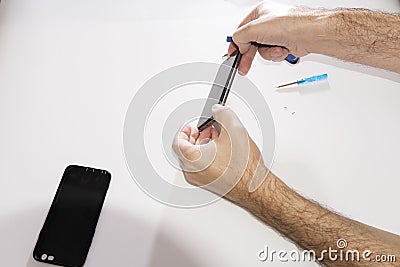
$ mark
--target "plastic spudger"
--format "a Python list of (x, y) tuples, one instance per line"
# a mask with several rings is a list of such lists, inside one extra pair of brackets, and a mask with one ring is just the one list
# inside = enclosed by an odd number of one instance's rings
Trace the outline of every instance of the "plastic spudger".
[[(287, 54), (289, 55), (284, 59), (288, 62), (292, 64), (296, 64), (299, 60), (300, 58), (297, 57), (291, 54)], [(233, 40), (232, 36), (227, 36), (226, 41), (229, 42), (233, 42)], [(262, 46), (273, 47), (273, 46), (266, 45), (262, 45)]]

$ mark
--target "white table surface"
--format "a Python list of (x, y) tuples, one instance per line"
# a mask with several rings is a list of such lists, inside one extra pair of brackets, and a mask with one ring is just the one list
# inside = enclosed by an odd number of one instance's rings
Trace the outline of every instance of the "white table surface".
[[(256, 253), (266, 245), (274, 249), (295, 249), (293, 245), (245, 212), (224, 200), (199, 209), (179, 209), (166, 206), (151, 199), (138, 188), (130, 176), (124, 161), (122, 142), (123, 124), (126, 110), (135, 92), (148, 79), (162, 70), (181, 63), (198, 61), (219, 62), (226, 48), (224, 40), (256, 1), (148, 1), (108, 0), (93, 1), (14, 0), (1, 2), (0, 8), (0, 266), (43, 266), (32, 260), (31, 253), (64, 169), (71, 163), (108, 169), (112, 174), (112, 182), (89, 255), (85, 266), (208, 266), (261, 266)], [(272, 111), (276, 129), (276, 157), (272, 169), (288, 184), (306, 196), (316, 200), (349, 217), (399, 234), (398, 191), (400, 184), (398, 167), (400, 126), (399, 75), (313, 55), (304, 58), (299, 65), (291, 66), (286, 63), (269, 63), (257, 58), (249, 75), (265, 97)], [(400, 11), (399, 1), (334, 1), (303, 1), (297, 3), (318, 7), (352, 6), (394, 11)], [(271, 89), (277, 84), (324, 72), (329, 74), (328, 87), (290, 90), (279, 93)], [(316, 266), (312, 263), (301, 263), (296, 266)], [(268, 266), (282, 266), (279, 261)]]

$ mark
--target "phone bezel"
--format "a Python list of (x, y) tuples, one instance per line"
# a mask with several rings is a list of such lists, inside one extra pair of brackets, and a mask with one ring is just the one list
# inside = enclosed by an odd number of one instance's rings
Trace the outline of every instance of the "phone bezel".
[[(235, 58), (232, 63), (232, 65), (230, 65), (224, 64), (228, 61), (226, 59), (221, 65), (218, 71), (219, 72), (224, 70), (221, 70), (225, 68), (230, 68), (228, 75), (228, 76), (224, 85), (224, 88), (220, 96), (218, 103), (219, 104), (225, 105), (228, 96), (235, 76), (242, 56), (242, 54), (237, 51), (236, 53), (230, 56), (231, 57), (235, 56)], [(199, 125), (197, 127), (200, 132), (202, 131), (209, 126), (215, 121), (213, 117), (211, 115), (206, 121)], [(214, 84), (216, 84), (216, 80), (215, 79)], [(218, 77), (218, 73), (217, 73), (216, 77)], [(210, 96), (211, 95), (211, 91), (209, 95)], [(205, 108), (207, 105), (206, 103)], [(213, 88), (210, 89), (213, 90)]]

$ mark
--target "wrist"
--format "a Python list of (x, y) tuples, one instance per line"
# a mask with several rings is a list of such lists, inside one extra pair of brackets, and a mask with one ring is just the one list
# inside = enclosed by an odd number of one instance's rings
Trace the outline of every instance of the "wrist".
[(309, 21), (307, 28), (303, 37), (304, 45), (309, 53), (324, 54), (330, 54), (329, 50), (334, 49), (340, 42), (340, 37), (337, 32), (337, 21), (338, 11), (329, 10), (321, 9), (317, 9), (319, 10), (314, 10), (310, 13), (308, 21)]
[[(271, 171), (267, 170), (262, 177), (254, 177), (254, 175), (248, 173), (241, 179), (236, 187), (227, 195), (228, 199), (229, 199), (256, 216), (261, 217), (258, 215), (265, 214), (269, 214), (269, 209), (273, 206), (276, 201), (274, 198), (279, 194), (277, 191), (282, 189), (280, 185), (281, 182)], [(251, 180), (257, 180), (263, 182), (258, 187), (253, 190), (250, 190), (251, 186)]]
[(272, 227), (286, 234), (297, 220), (299, 219), (300, 214), (307, 213), (310, 209), (309, 205), (312, 204), (297, 193), (271, 172), (269, 172), (265, 181), (259, 189), (249, 195), (249, 200), (245, 208), (254, 215), (262, 220)]
[(253, 192), (249, 194), (247, 204), (245, 208), (253, 214), (259, 217), (263, 217), (271, 215), (274, 211), (277, 202), (280, 197), (281, 193), (284, 189), (283, 187), (284, 183), (271, 172), (268, 172), (267, 176), (264, 182), (258, 189)]

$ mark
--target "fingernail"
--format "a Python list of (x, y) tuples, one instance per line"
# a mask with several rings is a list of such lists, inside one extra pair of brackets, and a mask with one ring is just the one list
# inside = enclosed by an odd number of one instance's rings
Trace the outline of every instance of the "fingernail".
[(216, 112), (220, 110), (228, 109), (229, 108), (228, 106), (224, 106), (220, 104), (214, 104), (212, 107), (212, 112)]

